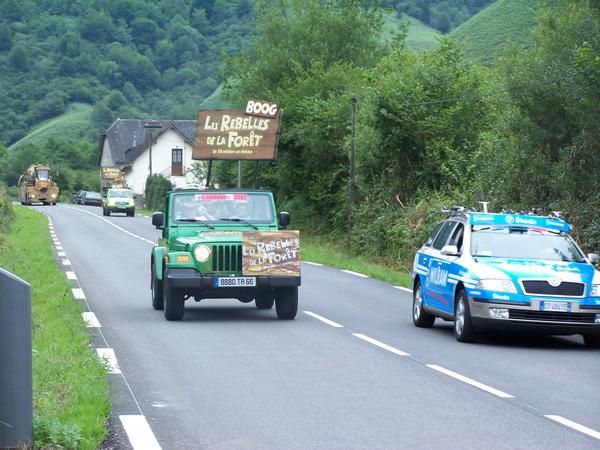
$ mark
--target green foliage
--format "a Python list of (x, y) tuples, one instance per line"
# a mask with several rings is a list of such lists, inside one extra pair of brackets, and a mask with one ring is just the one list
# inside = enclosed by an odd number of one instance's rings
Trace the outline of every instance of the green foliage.
[(457, 28), (452, 31), (451, 36), (463, 43), (466, 56), (470, 59), (489, 65), (510, 46), (528, 47), (532, 44), (531, 30), (535, 23), (535, 10), (540, 5), (557, 3), (555, 0), (499, 0), (479, 12)]
[(0, 183), (0, 233), (8, 231), (9, 226), (14, 219), (14, 211), (12, 205), (12, 199), (7, 191), (6, 186), (2, 183)]
[(83, 438), (80, 429), (77, 425), (68, 425), (62, 424), (55, 418), (35, 417), (34, 424), (34, 440), (37, 448), (59, 448), (74, 449), (79, 448), (79, 445)]
[(418, 19), (424, 23), (431, 26), (444, 33), (460, 24), (479, 11), (497, 0), (471, 0), (459, 1), (437, 0), (392, 0), (387, 3), (391, 6), (398, 12), (407, 14)]
[(146, 181), (145, 192), (145, 208), (150, 210), (159, 211), (163, 209), (164, 201), (166, 194), (173, 189), (173, 186), (169, 180), (162, 175), (158, 174), (149, 175)]
[[(94, 107), (94, 116), (87, 118), (85, 137), (95, 142), (99, 132), (118, 117), (156, 117), (189, 118), (196, 115), (201, 102), (214, 91), (220, 82), (220, 68), (223, 56), (239, 49), (245, 36), (252, 33), (252, 3), (242, 0), (209, 3), (202, 9), (196, 0), (181, 0), (175, 5), (170, 1), (145, 2), (136, 0), (61, 2), (7, 1), (0, 2), (0, 62), (8, 69), (0, 72), (0, 140), (11, 145), (20, 140), (42, 121), (60, 116), (74, 103), (82, 102)], [(127, 102), (112, 109), (106, 96), (112, 96), (115, 90), (126, 97)]]

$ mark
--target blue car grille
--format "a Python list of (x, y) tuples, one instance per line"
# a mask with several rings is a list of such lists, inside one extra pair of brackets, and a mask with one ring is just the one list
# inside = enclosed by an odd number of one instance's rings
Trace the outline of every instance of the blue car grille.
[(526, 294), (535, 295), (565, 296), (574, 297), (581, 297), (584, 293), (585, 284), (577, 282), (561, 282), (558, 286), (554, 287), (544, 280), (522, 280), (523, 287)]
[(591, 313), (572, 313), (566, 312), (544, 311), (537, 311), (513, 309), (509, 309), (509, 318), (511, 319), (535, 321), (560, 322), (590, 323), (593, 324), (595, 320), (595, 314)]
[(241, 272), (242, 268), (242, 245), (212, 245), (212, 270), (216, 272)]

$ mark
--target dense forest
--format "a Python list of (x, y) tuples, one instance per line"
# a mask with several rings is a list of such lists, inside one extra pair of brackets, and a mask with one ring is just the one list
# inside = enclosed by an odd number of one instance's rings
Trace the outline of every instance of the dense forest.
[(94, 105), (92, 126), (86, 138), (96, 142), (98, 132), (119, 116), (137, 117), (148, 114), (159, 117), (187, 118), (195, 116), (199, 104), (219, 86), (221, 77), (219, 72), (223, 55), (239, 49), (253, 29), (253, 9), (249, 0), (175, 0), (171, 1), (117, 0), (3, 0), (0, 4), (0, 63), (4, 69), (0, 74), (0, 141), (10, 145), (22, 137), (37, 123), (63, 113), (70, 103), (78, 102)]

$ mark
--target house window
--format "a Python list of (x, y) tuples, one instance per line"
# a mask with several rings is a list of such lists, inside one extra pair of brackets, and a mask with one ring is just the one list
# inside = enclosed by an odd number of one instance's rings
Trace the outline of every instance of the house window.
[(183, 149), (172, 149), (172, 157), (171, 172), (171, 176), (183, 176), (183, 167), (182, 163)]

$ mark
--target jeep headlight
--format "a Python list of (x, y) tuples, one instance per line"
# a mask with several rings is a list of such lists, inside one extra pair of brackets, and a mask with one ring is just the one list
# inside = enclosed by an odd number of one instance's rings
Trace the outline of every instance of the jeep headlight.
[(194, 248), (194, 255), (195, 259), (199, 262), (204, 262), (208, 260), (211, 254), (210, 248), (208, 246), (204, 245), (199, 245)]
[(492, 291), (512, 293), (517, 293), (516, 287), (512, 281), (508, 279), (481, 279), (477, 284), (476, 289)]
[(591, 297), (600, 297), (600, 284), (592, 284), (592, 286), (590, 294)]

